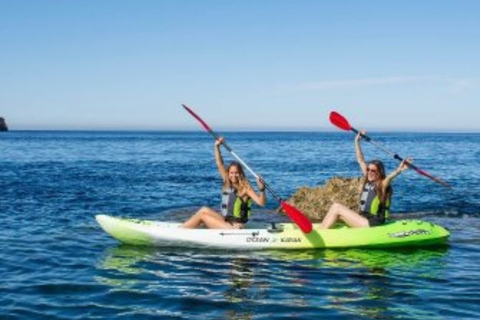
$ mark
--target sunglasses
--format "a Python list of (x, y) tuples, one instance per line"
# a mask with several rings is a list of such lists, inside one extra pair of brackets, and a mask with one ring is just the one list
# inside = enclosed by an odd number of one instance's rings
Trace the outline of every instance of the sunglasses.
[(378, 170), (376, 169), (368, 168), (367, 166), (367, 172), (378, 173)]

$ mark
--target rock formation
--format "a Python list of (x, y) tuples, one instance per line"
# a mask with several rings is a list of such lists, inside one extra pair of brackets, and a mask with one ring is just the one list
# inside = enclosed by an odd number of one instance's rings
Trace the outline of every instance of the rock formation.
[(302, 212), (313, 222), (318, 222), (322, 220), (332, 203), (338, 202), (350, 208), (355, 211), (358, 211), (359, 201), (359, 194), (362, 182), (362, 178), (352, 178), (334, 177), (328, 181), (324, 186), (319, 186), (314, 188), (302, 187), (297, 190), (298, 191), (285, 201), (293, 205)]
[(7, 126), (4, 118), (2, 117), (0, 117), (0, 131), (8, 131), (8, 127)]

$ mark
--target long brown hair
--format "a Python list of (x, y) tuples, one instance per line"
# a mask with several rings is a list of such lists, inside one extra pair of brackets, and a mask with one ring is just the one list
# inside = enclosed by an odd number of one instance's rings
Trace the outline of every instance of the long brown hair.
[(246, 176), (242, 166), (239, 162), (235, 161), (232, 161), (228, 166), (226, 169), (227, 173), (227, 176), (223, 183), (223, 186), (225, 189), (233, 187), (228, 175), (229, 172), (232, 167), (236, 167), (238, 171), (239, 175), (239, 188), (238, 192), (241, 192), (245, 190), (250, 187), (250, 184)]
[[(374, 165), (378, 171), (379, 177), (375, 183), (374, 181), (375, 187), (375, 191), (379, 199), (381, 204), (385, 205), (387, 201), (388, 197), (389, 199), (393, 193), (393, 190), (391, 186), (388, 186), (384, 193), (384, 191), (382, 187), (382, 183), (386, 176), (384, 164), (379, 160), (372, 160), (366, 165)], [(368, 181), (368, 170), (364, 175), (362, 187), (362, 193), (365, 188), (365, 186)]]

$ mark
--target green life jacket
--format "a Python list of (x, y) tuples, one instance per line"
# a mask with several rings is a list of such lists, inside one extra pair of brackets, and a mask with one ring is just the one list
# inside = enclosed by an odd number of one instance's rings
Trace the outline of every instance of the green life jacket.
[(221, 211), (226, 221), (244, 223), (248, 222), (251, 215), (252, 209), (252, 199), (244, 200), (237, 195), (237, 190), (234, 188), (230, 188), (222, 191), (222, 196)]
[(360, 210), (362, 214), (369, 214), (375, 216), (380, 219), (384, 220), (389, 217), (389, 212), (391, 200), (390, 197), (388, 197), (385, 204), (382, 204), (377, 194), (375, 189), (375, 185), (369, 182), (367, 182), (362, 192), (360, 202)]

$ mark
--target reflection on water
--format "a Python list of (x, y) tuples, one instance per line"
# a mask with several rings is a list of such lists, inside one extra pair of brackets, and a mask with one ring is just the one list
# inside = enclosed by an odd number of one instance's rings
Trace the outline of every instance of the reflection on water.
[(118, 245), (118, 246), (106, 249), (105, 253), (101, 262), (97, 267), (101, 269), (106, 269), (115, 270), (123, 273), (130, 274), (138, 274), (144, 271), (137, 267), (136, 263), (140, 261), (148, 258), (155, 254), (156, 250), (152, 247), (134, 246), (122, 245)]
[(261, 299), (266, 297), (267, 293), (268, 283), (264, 282), (260, 282), (254, 285), (254, 269), (255, 265), (250, 258), (244, 256), (240, 256), (233, 259), (229, 274), (230, 274), (228, 281), (228, 287), (224, 294), (225, 298), (230, 302), (239, 306), (238, 310), (230, 310), (226, 311), (227, 318), (234, 319), (253, 319), (253, 310), (246, 307), (247, 303), (252, 301), (252, 299)]
[(206, 315), (226, 317), (232, 319), (251, 319), (255, 317), (254, 311), (260, 306), (268, 306), (281, 314), (295, 315), (295, 310), (302, 310), (303, 315), (309, 310), (314, 314), (320, 310), (342, 315), (359, 316), (370, 319), (409, 314), (415, 317), (438, 319), (430, 312), (397, 305), (398, 298), (414, 298), (416, 293), (410, 289), (407, 296), (404, 288), (418, 285), (418, 281), (438, 280), (443, 269), (443, 259), (449, 248), (404, 250), (363, 250), (359, 249), (339, 250), (277, 251), (231, 252), (217, 250), (165, 249), (119, 245), (105, 251), (103, 258), (96, 267), (103, 272), (96, 279), (99, 283), (111, 287), (111, 291), (123, 291), (127, 293), (149, 294), (154, 299), (165, 302), (168, 296), (168, 305), (160, 304), (155, 308), (166, 308), (180, 312), (185, 316), (193, 316), (193, 311), (203, 310)]
[(320, 250), (277, 250), (261, 251), (254, 253), (257, 255), (272, 257), (282, 260), (289, 261), (302, 261), (312, 267), (323, 268), (327, 267), (350, 268), (365, 268), (369, 269), (384, 268), (413, 269), (426, 264), (430, 264), (435, 259), (440, 260), (448, 250), (447, 246), (442, 247), (407, 249), (397, 249), (383, 250), (377, 249), (373, 250), (363, 249), (338, 249), (334, 250), (330, 249)]
[[(301, 261), (302, 268), (314, 268), (325, 271), (321, 274), (327, 281), (317, 281), (308, 279), (304, 286), (331, 285), (322, 293), (328, 302), (324, 303), (330, 308), (357, 317), (364, 317), (368, 319), (384, 318), (398, 313), (411, 315), (411, 318), (432, 319), (438, 319), (442, 318), (429, 311), (417, 310), (410, 306), (399, 308), (395, 300), (407, 288), (416, 286), (418, 278), (422, 281), (430, 279), (434, 281), (441, 277), (445, 266), (444, 258), (448, 251), (448, 247), (434, 248), (383, 250), (350, 249), (342, 250), (275, 251), (261, 253), (285, 261)], [(297, 276), (302, 273), (297, 272)], [(332, 282), (332, 277), (336, 278)]]

